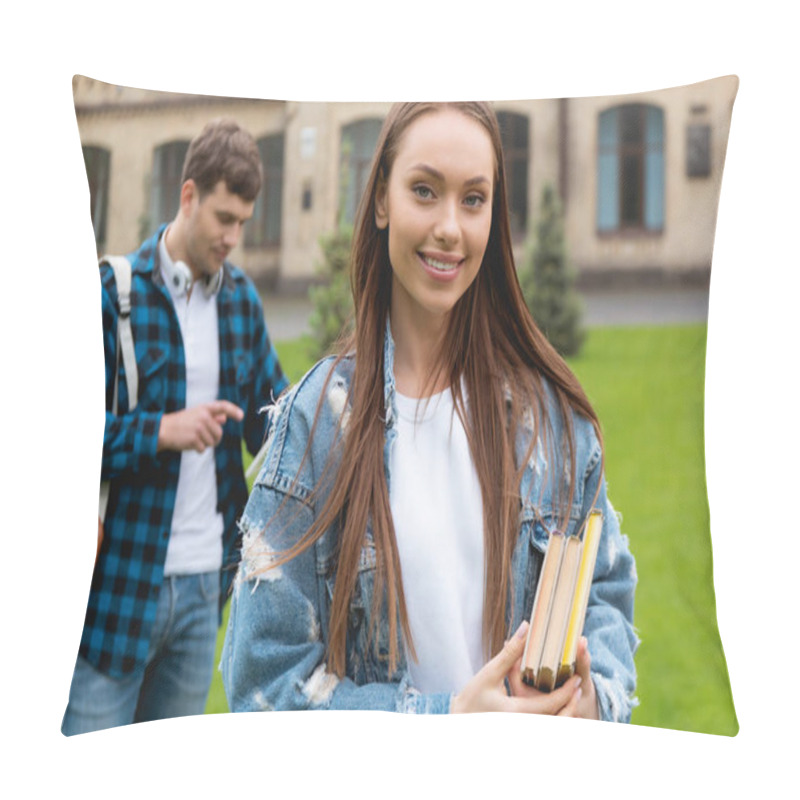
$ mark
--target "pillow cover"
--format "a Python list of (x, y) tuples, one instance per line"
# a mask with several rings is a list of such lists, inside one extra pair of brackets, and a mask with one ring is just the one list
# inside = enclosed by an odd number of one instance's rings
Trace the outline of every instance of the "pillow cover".
[[(716, 617), (707, 501), (704, 476), (703, 391), (708, 295), (716, 216), (737, 78), (725, 77), (696, 84), (631, 95), (495, 102), (503, 136), (512, 231), (519, 271), (529, 268), (529, 250), (546, 211), (548, 191), (561, 199), (565, 255), (575, 274), (575, 289), (582, 298), (585, 342), (568, 360), (598, 412), (604, 430), (609, 491), (636, 560), (639, 577), (634, 620), (642, 643), (636, 655), (638, 682), (633, 724), (730, 735), (738, 729)], [(252, 220), (230, 260), (242, 266), (262, 291), (269, 330), (282, 360), (298, 336), (308, 331), (311, 306), (306, 295), (324, 255), (319, 242), (341, 216), (352, 222), (387, 103), (322, 103), (255, 100), (166, 93), (116, 86), (76, 75), (74, 82), (75, 107), (90, 191), (91, 215), (98, 253), (128, 253), (177, 212), (181, 170), (189, 142), (209, 118), (233, 117), (257, 139), (265, 177)], [(226, 711), (219, 675), (215, 673), (207, 711)], [(289, 369), (291, 381), (297, 380), (311, 362), (303, 356)]]

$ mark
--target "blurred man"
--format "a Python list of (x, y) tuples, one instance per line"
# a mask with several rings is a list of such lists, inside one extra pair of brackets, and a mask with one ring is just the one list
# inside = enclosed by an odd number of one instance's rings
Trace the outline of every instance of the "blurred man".
[(130, 316), (138, 371), (138, 400), (132, 411), (122, 367), (117, 414), (111, 410), (117, 359), (117, 293), (113, 270), (104, 264), (101, 270), (107, 408), (102, 461), (102, 480), (111, 480), (102, 542), (92, 581), (86, 617), (62, 732), (69, 735), (140, 721), (203, 713), (211, 680), (219, 615), (239, 558), (235, 524), (247, 498), (241, 451), (242, 440), (254, 455), (263, 442), (266, 421), (258, 410), (273, 400), (288, 384), (267, 333), (259, 295), (244, 273), (226, 260), (251, 215), (263, 179), (258, 149), (252, 137), (229, 119), (210, 122), (190, 145), (183, 170), (179, 212), (172, 224), (164, 225), (129, 258), (132, 268)]

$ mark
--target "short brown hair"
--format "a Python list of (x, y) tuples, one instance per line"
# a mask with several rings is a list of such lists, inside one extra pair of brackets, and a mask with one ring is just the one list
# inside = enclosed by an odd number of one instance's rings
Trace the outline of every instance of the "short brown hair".
[(191, 178), (197, 186), (201, 198), (214, 189), (220, 180), (224, 180), (228, 190), (248, 202), (254, 201), (260, 191), (263, 173), (259, 152), (253, 137), (231, 118), (218, 118), (207, 123), (201, 132), (191, 142), (184, 162), (181, 185)]

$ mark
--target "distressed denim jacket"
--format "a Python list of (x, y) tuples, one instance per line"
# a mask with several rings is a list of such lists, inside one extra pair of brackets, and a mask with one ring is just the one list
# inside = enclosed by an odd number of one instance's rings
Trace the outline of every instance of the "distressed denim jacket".
[[(415, 713), (449, 713), (451, 694), (421, 694), (411, 683), (402, 646), (398, 648), (398, 668), (389, 673), (388, 618), (378, 620), (377, 645), (368, 639), (372, 621), (372, 594), (376, 557), (371, 531), (366, 531), (355, 591), (351, 599), (346, 646), (346, 674), (342, 679), (327, 671), (325, 662), (333, 588), (337, 529), (328, 529), (315, 544), (290, 561), (266, 571), (276, 552), (286, 550), (308, 530), (330, 487), (330, 470), (316, 495), (312, 496), (330, 454), (342, 451), (339, 436), (346, 436), (349, 411), (346, 400), (353, 359), (343, 358), (330, 380), (309, 452), (303, 460), (317, 406), (333, 361), (323, 360), (271, 409), (266, 454), (240, 524), (243, 535), (242, 561), (235, 581), (221, 664), (227, 700), (232, 711), (315, 709), (376, 709)], [(587, 515), (601, 480), (596, 506), (604, 512), (604, 524), (584, 630), (592, 660), (591, 668), (602, 719), (628, 722), (634, 704), (635, 671), (633, 657), (638, 642), (632, 623), (636, 567), (607, 496), (601, 470), (601, 450), (591, 424), (575, 416), (577, 478), (567, 533), (575, 533)], [(507, 612), (512, 632), (529, 615), (549, 531), (556, 525), (552, 481), (544, 477), (545, 450), (540, 444), (533, 452), (522, 479), (519, 535), (513, 558), (513, 592)], [(387, 326), (384, 354), (386, 426), (384, 464), (389, 482), (389, 456), (397, 433), (392, 338)], [(518, 458), (527, 454), (531, 434), (517, 442)], [(558, 414), (551, 415), (556, 441), (560, 432)]]

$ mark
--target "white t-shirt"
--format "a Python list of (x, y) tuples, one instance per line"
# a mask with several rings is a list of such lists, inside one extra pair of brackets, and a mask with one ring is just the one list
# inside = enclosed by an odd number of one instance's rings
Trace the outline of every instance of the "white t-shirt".
[[(165, 574), (196, 574), (221, 569), (224, 519), (217, 509), (217, 485), (214, 447), (208, 447), (201, 453), (191, 450), (182, 451), (173, 517), (164, 570)], [(166, 233), (159, 243), (160, 265), (174, 304), (184, 346), (186, 374), (186, 409), (219, 398), (219, 333), (216, 295), (207, 296), (199, 283), (188, 295), (183, 283), (175, 278), (176, 270), (165, 245)]]
[(481, 491), (462, 423), (455, 410), (451, 392), (447, 390), (426, 400), (418, 400), (397, 394), (398, 430), (390, 458), (390, 502), (399, 553), (407, 612), (418, 661), (408, 660), (412, 683), (422, 692), (457, 692), (484, 664), (482, 637), (484, 574), (484, 547)]

